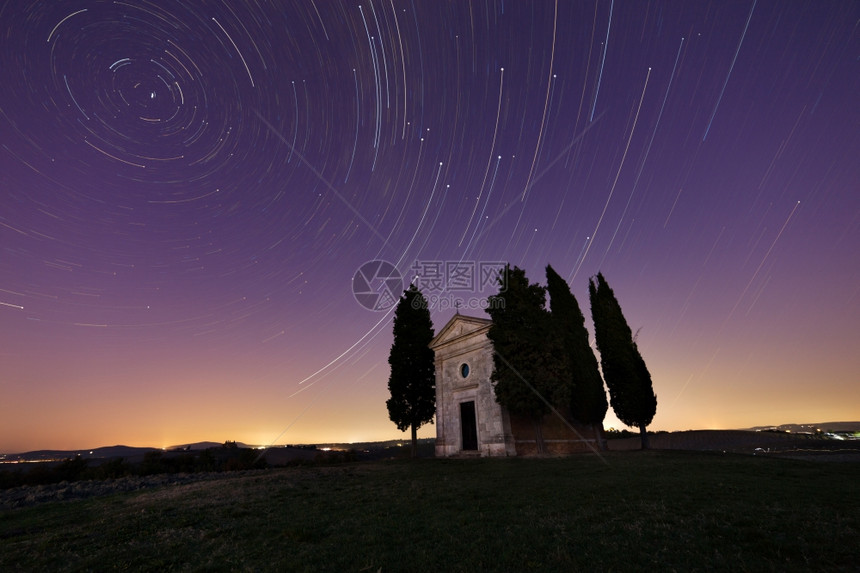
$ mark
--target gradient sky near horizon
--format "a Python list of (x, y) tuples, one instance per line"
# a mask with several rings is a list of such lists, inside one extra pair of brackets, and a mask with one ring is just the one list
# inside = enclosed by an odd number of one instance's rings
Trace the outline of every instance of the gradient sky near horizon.
[[(269, 444), (380, 440), (400, 437), (385, 411), (392, 313), (368, 310), (353, 296), (353, 275), (368, 260), (388, 260), (408, 279), (440, 262), (475, 264), (509, 261), (543, 284), (548, 262), (571, 283), (591, 329), (587, 279), (601, 270), (617, 295), (651, 373), (659, 404), (651, 429), (677, 430), (860, 419), (860, 3), (853, 0), (700, 2), (654, 0), (438, 2), (434, 0), (201, 2), (23, 1), (0, 2), (0, 417), (0, 452), (110, 445), (167, 446), (205, 440)], [(486, 316), (476, 305), (492, 291), (476, 276), (475, 285), (446, 282), (431, 313), (437, 332), (452, 315), (454, 296), (463, 300), (461, 313)], [(609, 411), (604, 426), (623, 427)]]

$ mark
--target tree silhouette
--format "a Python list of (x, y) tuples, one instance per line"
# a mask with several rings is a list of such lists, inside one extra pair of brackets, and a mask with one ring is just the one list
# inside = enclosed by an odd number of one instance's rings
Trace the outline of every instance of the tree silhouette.
[(611, 406), (619, 419), (626, 425), (639, 428), (643, 449), (647, 449), (649, 445), (646, 428), (651, 422), (656, 412), (657, 399), (652, 387), (651, 377), (615, 296), (602, 274), (599, 273), (589, 281), (589, 293), (597, 347), (600, 353), (603, 375), (609, 389)]
[(386, 403), (390, 418), (401, 432), (411, 428), (411, 453), (414, 458), (417, 454), (417, 430), (426, 423), (431, 422), (435, 413), (435, 355), (429, 344), (434, 336), (433, 327), (426, 299), (414, 284), (404, 292), (395, 310), (393, 325), (394, 339), (388, 360), (391, 367), (388, 385), (391, 396)]
[(500, 292), (490, 297), (487, 311), (493, 322), (487, 334), (494, 347), (494, 368), (491, 377), (497, 402), (513, 413), (529, 418), (533, 423), (538, 452), (545, 451), (540, 421), (550, 410), (549, 406), (568, 402), (571, 390), (564, 384), (569, 378), (561, 340), (556, 334), (555, 325), (545, 307), (546, 289), (538, 284), (530, 284), (523, 270), (506, 264), (499, 278)]
[(551, 316), (564, 343), (565, 354), (569, 362), (571, 397), (569, 404), (571, 415), (576, 421), (591, 426), (599, 448), (602, 443), (597, 427), (605, 417), (608, 406), (603, 380), (600, 373), (597, 360), (589, 344), (589, 335), (585, 325), (585, 320), (575, 297), (571, 292), (568, 284), (548, 265), (546, 269), (547, 291), (550, 296)]

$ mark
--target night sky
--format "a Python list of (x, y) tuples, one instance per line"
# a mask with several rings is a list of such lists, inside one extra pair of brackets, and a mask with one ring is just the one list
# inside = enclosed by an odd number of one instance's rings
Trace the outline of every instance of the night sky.
[[(379, 440), (401, 436), (385, 411), (392, 310), (370, 310), (353, 294), (353, 278), (365, 262), (383, 259), (427, 288), (437, 333), (454, 312), (487, 317), (479, 305), (494, 290), (479, 272), (507, 260), (543, 284), (548, 262), (570, 282), (591, 332), (587, 279), (601, 270), (617, 296), (653, 378), (659, 406), (651, 430), (675, 430), (860, 419), (860, 2), (844, 1), (529, 1), (443, 2), (434, 0), (197, 2), (9, 1), (0, 8), (0, 452), (109, 445), (164, 446), (207, 440), (257, 444)], [(622, 428), (610, 410), (604, 425)]]

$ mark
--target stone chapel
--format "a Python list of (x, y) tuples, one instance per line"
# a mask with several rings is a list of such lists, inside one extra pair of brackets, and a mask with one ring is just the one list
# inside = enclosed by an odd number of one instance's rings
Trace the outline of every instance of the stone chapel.
[[(435, 353), (436, 389), (436, 432), (435, 453), (437, 457), (464, 456), (510, 456), (534, 454), (537, 450), (533, 421), (514, 416), (497, 403), (490, 378), (493, 370), (493, 346), (487, 334), (493, 322), (489, 319), (467, 316), (456, 313), (429, 344)], [(541, 427), (546, 453), (563, 454), (588, 450), (595, 445), (593, 430), (573, 423), (573, 429), (555, 415), (544, 417)]]

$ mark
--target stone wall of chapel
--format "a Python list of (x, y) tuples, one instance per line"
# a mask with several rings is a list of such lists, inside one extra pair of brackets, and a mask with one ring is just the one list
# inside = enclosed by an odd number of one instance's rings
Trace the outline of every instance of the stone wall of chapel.
[[(460, 403), (474, 401), (475, 405), (478, 452), (481, 456), (516, 455), (506, 414), (496, 401), (490, 379), (493, 367), (491, 342), (486, 338), (486, 329), (479, 329), (471, 337), (455, 331), (453, 336), (462, 335), (459, 339), (452, 340), (436, 350), (437, 396), (437, 437), (436, 448), (438, 457), (462, 454), (462, 433), (460, 415)], [(461, 369), (464, 364), (470, 369), (468, 375), (463, 378)]]
[[(511, 414), (497, 403), (490, 379), (493, 369), (492, 344), (487, 336), (488, 322), (467, 317), (455, 316), (432, 343), (435, 353), (437, 401), (436, 426), (436, 456), (443, 457), (459, 455), (505, 456), (537, 454), (534, 425), (531, 420)], [(542, 434), (545, 447), (544, 454), (560, 455), (593, 450), (602, 439), (602, 424), (594, 428), (570, 422), (569, 411), (561, 412), (562, 420), (555, 414), (547, 415), (541, 422)], [(460, 404), (469, 401), (475, 402), (475, 411), (478, 451), (463, 452)], [(470, 369), (468, 375), (463, 378), (461, 369), (464, 364)]]

